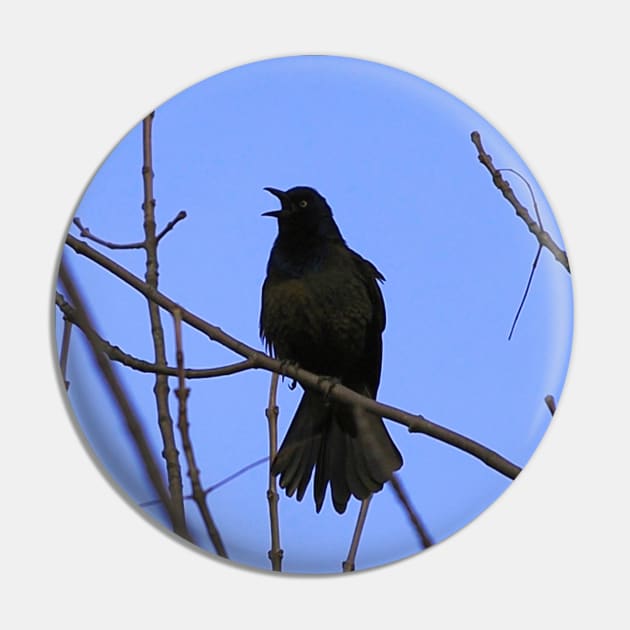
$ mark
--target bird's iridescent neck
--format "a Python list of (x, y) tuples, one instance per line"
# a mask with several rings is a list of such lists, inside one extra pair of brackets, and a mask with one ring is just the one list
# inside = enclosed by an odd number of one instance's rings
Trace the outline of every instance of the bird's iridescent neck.
[(277, 238), (271, 252), (268, 267), (268, 273), (277, 273), (286, 277), (295, 278), (301, 277), (310, 272), (314, 272), (321, 269), (329, 255), (331, 247), (339, 243), (339, 239), (332, 239), (317, 237), (310, 234), (310, 238), (302, 238), (288, 237), (280, 233)]

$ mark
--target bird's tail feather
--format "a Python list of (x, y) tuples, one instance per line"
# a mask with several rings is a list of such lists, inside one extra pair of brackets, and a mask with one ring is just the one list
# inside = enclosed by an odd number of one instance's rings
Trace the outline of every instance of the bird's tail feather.
[[(333, 402), (328, 403), (320, 393), (306, 391), (303, 396), (283, 442), (272, 464), (271, 473), (280, 476), (279, 483), (289, 497), (297, 492), (297, 499), (302, 500), (315, 466), (314, 495), (317, 513), (322, 509), (327, 486), (330, 482), (333, 505), (338, 513), (344, 513), (351, 495), (361, 500), (382, 489), (383, 485), (402, 464), (402, 457), (390, 437), (381, 418), (359, 407)], [(370, 395), (366, 386), (351, 387), (363, 395)]]
[(280, 486), (285, 489), (288, 496), (293, 496), (297, 489), (297, 499), (302, 500), (316, 461), (325, 427), (329, 422), (328, 418), (330, 411), (317, 396), (306, 391), (302, 398), (282, 444), (272, 463), (271, 473), (275, 475), (280, 475)]

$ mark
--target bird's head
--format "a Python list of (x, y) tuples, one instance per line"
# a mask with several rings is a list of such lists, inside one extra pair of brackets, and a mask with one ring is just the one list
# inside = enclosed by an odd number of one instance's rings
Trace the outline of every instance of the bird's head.
[(280, 233), (299, 233), (305, 235), (316, 235), (342, 238), (334, 222), (331, 209), (323, 196), (313, 188), (305, 186), (298, 186), (285, 191), (270, 187), (264, 189), (280, 200), (281, 209), (264, 212), (262, 216), (278, 218), (279, 229)]
[(266, 212), (261, 216), (268, 216), (278, 218), (279, 220), (292, 219), (305, 219), (310, 215), (331, 216), (332, 212), (324, 197), (311, 187), (302, 186), (298, 186), (285, 191), (270, 187), (264, 189), (269, 192), (280, 200), (281, 204), (281, 209)]

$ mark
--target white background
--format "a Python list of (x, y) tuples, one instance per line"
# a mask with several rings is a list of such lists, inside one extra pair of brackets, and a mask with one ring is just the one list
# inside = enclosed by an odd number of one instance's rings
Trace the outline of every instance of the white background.
[[(1, 104), (2, 320), (3, 378), (1, 562), (3, 627), (125, 628), (130, 627), (277, 627), (318, 628), (346, 623), (388, 627), (469, 628), (589, 627), (628, 628), (627, 567), (629, 562), (628, 473), (628, 265), (626, 260), (628, 219), (628, 40), (621, 3), (603, 1), (584, 9), (564, 3), (448, 2), (279, 2), (127, 3), (23, 2), (0, 14)], [(174, 542), (130, 510), (94, 466), (70, 423), (54, 370), (50, 320), (54, 270), (71, 213), (91, 175), (118, 139), (151, 109), (192, 84), (224, 69), (263, 58), (299, 53), (326, 53), (362, 57), (408, 70), (452, 92), (490, 120), (530, 165), (556, 214), (572, 262), (576, 307), (574, 348), (568, 379), (554, 422), (528, 467), (507, 493), (479, 519), (446, 542), (409, 561), (348, 577), (296, 578), (249, 571), (218, 562)]]

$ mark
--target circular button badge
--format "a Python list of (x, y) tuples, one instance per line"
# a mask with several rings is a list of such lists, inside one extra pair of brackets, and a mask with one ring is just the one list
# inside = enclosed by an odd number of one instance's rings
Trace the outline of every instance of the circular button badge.
[(452, 95), (420, 78), (377, 63), (332, 56), (297, 56), (252, 63), (211, 77), (164, 103), (126, 134), (100, 166), (82, 196), (63, 246), (55, 306), (58, 359), (70, 406), (94, 456), (108, 477), (148, 519), (209, 553), (248, 567), (285, 573), (324, 574), (368, 569), (411, 556), (441, 542), (477, 517), (507, 489), (534, 452), (550, 422), (566, 376), (572, 337), (572, 294), (569, 262), (556, 221), (541, 189), (525, 162), (488, 122)]

